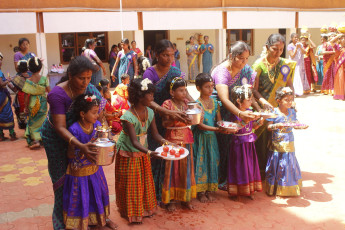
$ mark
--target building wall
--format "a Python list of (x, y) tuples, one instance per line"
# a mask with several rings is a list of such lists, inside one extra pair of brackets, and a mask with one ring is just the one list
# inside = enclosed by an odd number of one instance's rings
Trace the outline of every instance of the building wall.
[(34, 34), (18, 34), (16, 35), (1, 35), (0, 38), (0, 52), (3, 54), (4, 58), (1, 69), (2, 69), (7, 78), (7, 72), (9, 72), (11, 76), (14, 76), (16, 73), (14, 65), (14, 55), (13, 48), (18, 45), (18, 40), (23, 37), (25, 37), (29, 39), (30, 43), (30, 47), (29, 51), (34, 53), (36, 54), (37, 53), (36, 44), (36, 35)]

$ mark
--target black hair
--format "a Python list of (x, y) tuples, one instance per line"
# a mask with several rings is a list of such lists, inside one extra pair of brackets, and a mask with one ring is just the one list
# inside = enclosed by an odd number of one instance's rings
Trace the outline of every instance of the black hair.
[(19, 48), (26, 40), (30, 45), (30, 43), (29, 39), (28, 39), (24, 37), (22, 38), (20, 38), (18, 42)]
[(132, 46), (133, 43), (137, 43), (136, 42), (134, 39), (131, 43)]
[(102, 86), (103, 95), (105, 95), (105, 93), (109, 91), (109, 88), (106, 86)]
[(42, 63), (40, 59), (36, 57), (32, 57), (34, 58), (30, 58), (28, 61), (28, 69), (33, 73), (39, 72), (42, 68)]
[(252, 89), (249, 87), (243, 86), (244, 85), (240, 86), (235, 86), (231, 91), (231, 99), (234, 104), (235, 104), (238, 108), (239, 104), (237, 101), (237, 99), (239, 99), (241, 104), (246, 98), (245, 91), (247, 87), (248, 89), (248, 97), (249, 99), (252, 95)]
[(3, 56), (1, 52), (0, 53), (0, 60), (3, 60)]
[(278, 99), (280, 100), (284, 98), (284, 97), (289, 95), (293, 95), (293, 91), (292, 90), (288, 92), (284, 92), (283, 89), (286, 88), (290, 88), (288, 87), (279, 87), (276, 91), (275, 99), (278, 100)]
[(20, 60), (17, 64), (17, 68), (19, 73), (24, 73), (28, 71), (28, 62), (25, 60)]
[(20, 51), (20, 50), (19, 46), (16, 46), (13, 48), (13, 52), (16, 53), (16, 52)]
[(95, 86), (100, 93), (103, 93), (103, 87), (99, 85), (97, 85)]
[(90, 93), (85, 93), (87, 94), (82, 94), (76, 97), (74, 101), (73, 100), (72, 109), (74, 114), (79, 121), (80, 119), (80, 112), (82, 112), (86, 113), (90, 110), (95, 106), (99, 106), (100, 103), (98, 99), (94, 99), (91, 101), (87, 101), (89, 100), (85, 99), (86, 96), (91, 97), (94, 95)]
[(232, 44), (229, 50), (229, 52), (228, 57), (221, 61), (220, 64), (213, 66), (210, 72), (211, 74), (214, 68), (215, 68), (222, 63), (230, 59), (230, 54), (232, 60), (236, 58), (238, 56), (242, 54), (243, 52), (248, 51), (250, 54), (250, 48), (248, 44), (246, 42), (242, 41), (237, 41), (233, 44)]
[(129, 40), (128, 38), (123, 38), (121, 41), (121, 43), (126, 44), (128, 45), (128, 49), (130, 49)]
[(172, 43), (174, 44), (172, 45), (177, 47), (176, 43)]
[(95, 70), (95, 68), (94, 66), (88, 58), (84, 56), (78, 56), (72, 59), (71, 59), (70, 63), (67, 69), (66, 75), (62, 77), (60, 81), (56, 84), (59, 84), (68, 80), (69, 78), (69, 76), (74, 77), (86, 71), (91, 70)]
[(105, 86), (109, 86), (107, 85), (111, 82), (109, 80), (104, 78), (105, 79), (101, 79), (99, 83), (102, 87)]
[(286, 41), (283, 35), (282, 35), (278, 33), (276, 34), (271, 34), (268, 38), (266, 42), (266, 45), (269, 47), (273, 46), (275, 43), (280, 42), (284, 43), (285, 46), (285, 41)]
[[(172, 78), (167, 82), (166, 87), (166, 89), (169, 93), (170, 91), (170, 89), (174, 91), (178, 88), (183, 86), (187, 86), (187, 85), (186, 81), (182, 78), (178, 78), (180, 77), (178, 75), (176, 80), (176, 77), (174, 78)], [(171, 87), (172, 81), (174, 81), (172, 88)]]
[(121, 81), (125, 79), (129, 78), (131, 77), (127, 74), (125, 73), (121, 75)]
[(201, 88), (205, 83), (209, 82), (213, 82), (213, 80), (210, 74), (208, 73), (201, 73), (197, 75), (195, 79), (195, 84), (196, 86)]
[(113, 44), (111, 48), (112, 51), (116, 46), (117, 48), (117, 45), (115, 44)]
[(139, 76), (143, 76), (143, 75), (147, 68), (151, 67), (150, 63), (148, 58), (144, 56), (139, 56), (141, 57), (137, 58), (138, 68), (139, 69), (138, 72)]
[(296, 33), (291, 33), (290, 37), (291, 39), (289, 43), (290, 45), (293, 41), (292, 40), (294, 39), (292, 38), (299, 35)]
[(163, 52), (167, 49), (170, 48), (174, 49), (173, 45), (170, 40), (165, 39), (161, 39), (163, 40), (158, 41), (155, 46), (154, 51), (156, 55), (156, 57), (153, 61), (152, 66), (156, 64), (157, 62), (157, 57)]
[(141, 97), (142, 99), (146, 94), (150, 93), (154, 93), (156, 89), (155, 90), (155, 86), (151, 83), (148, 83), (147, 86), (147, 90), (141, 90), (142, 84), (141, 86), (141, 82), (145, 80), (145, 79), (140, 78), (136, 78), (131, 80), (129, 85), (128, 88), (128, 101), (132, 104), (134, 105), (138, 103)]
[(89, 46), (93, 44), (95, 41), (95, 39), (90, 38), (85, 40), (85, 45), (83, 46), (87, 49), (89, 49)]
[(322, 38), (326, 40), (327, 42), (328, 40), (328, 36), (322, 36)]

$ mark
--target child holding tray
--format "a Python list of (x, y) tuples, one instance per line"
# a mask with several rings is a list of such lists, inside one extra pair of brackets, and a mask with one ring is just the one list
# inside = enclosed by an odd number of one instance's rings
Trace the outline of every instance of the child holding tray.
[[(181, 201), (183, 205), (189, 209), (193, 209), (191, 202), (192, 198), (196, 198), (196, 187), (193, 162), (193, 150), (192, 145), (194, 141), (192, 132), (186, 123), (172, 119), (168, 116), (164, 116), (162, 125), (167, 128), (165, 137), (168, 140), (187, 149), (190, 154), (184, 159), (176, 161), (166, 161), (165, 170), (165, 175), (162, 188), (162, 203), (165, 204), (168, 211), (175, 211), (176, 209), (174, 201)], [(187, 84), (185, 80), (180, 77), (176, 77), (167, 83), (166, 88), (170, 93), (173, 98), (165, 101), (162, 106), (167, 109), (172, 110), (186, 111), (188, 109), (186, 97), (187, 95)]]
[[(268, 195), (289, 196), (299, 196), (302, 184), (300, 168), (295, 154), (294, 141), (294, 136), (292, 132), (293, 127), (288, 127), (285, 123), (297, 122), (296, 111), (292, 106), (294, 102), (294, 95), (292, 90), (288, 87), (279, 87), (276, 92), (276, 101), (278, 102), (278, 106), (273, 112), (279, 116), (277, 118), (267, 119), (269, 121), (268, 130), (272, 132), (272, 142), (269, 151), (269, 155), (266, 167), (266, 192)], [(307, 126), (297, 126), (294, 128), (307, 128)]]

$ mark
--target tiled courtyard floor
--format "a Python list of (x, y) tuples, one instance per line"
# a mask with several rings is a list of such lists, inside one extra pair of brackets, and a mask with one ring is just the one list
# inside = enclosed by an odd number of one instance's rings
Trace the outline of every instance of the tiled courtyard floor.
[[(256, 194), (256, 200), (243, 199), (243, 202), (235, 202), (227, 198), (227, 194), (222, 191), (216, 193), (217, 200), (213, 203), (202, 204), (194, 199), (195, 211), (180, 210), (172, 214), (160, 209), (152, 219), (144, 219), (143, 225), (137, 226), (128, 225), (127, 221), (121, 218), (118, 213), (115, 202), (114, 173), (114, 165), (104, 167), (111, 195), (111, 219), (119, 225), (119, 229), (260, 229), (345, 229), (345, 121), (345, 101), (333, 101), (330, 96), (313, 94), (303, 98), (297, 98), (298, 114), (299, 120), (310, 125), (308, 130), (294, 131), (295, 135), (296, 155), (302, 171), (303, 183), (302, 196), (292, 198), (283, 198), (267, 197), (264, 192)], [(47, 162), (45, 153), (43, 149), (31, 151), (26, 146), (26, 142), (23, 138), (23, 130), (16, 130), (20, 140), (12, 142), (8, 141), (0, 142), (0, 229), (37, 230), (52, 230), (51, 216), (53, 201), (53, 193), (52, 186), (47, 169)]]

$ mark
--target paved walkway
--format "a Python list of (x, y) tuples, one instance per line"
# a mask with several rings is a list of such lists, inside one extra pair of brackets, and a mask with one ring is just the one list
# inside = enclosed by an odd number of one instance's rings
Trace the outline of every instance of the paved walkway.
[[(323, 96), (318, 94), (297, 99), (298, 113), (299, 120), (310, 125), (309, 130), (299, 130), (295, 131), (296, 154), (302, 170), (303, 184), (302, 196), (294, 198), (281, 198), (269, 197), (262, 193), (258, 193), (255, 200), (244, 199), (243, 202), (235, 202), (228, 199), (226, 193), (221, 191), (216, 193), (217, 199), (215, 203), (202, 204), (195, 199), (194, 204), (197, 210), (191, 211), (181, 209), (171, 214), (159, 208), (156, 216), (150, 219), (145, 219), (142, 226), (132, 226), (119, 216), (115, 203), (114, 174), (114, 164), (104, 168), (107, 178), (111, 196), (111, 219), (120, 225), (120, 229), (242, 229), (345, 229), (345, 199), (344, 195), (345, 187), (344, 154), (345, 144), (344, 140), (345, 134), (345, 101), (333, 101), (330, 96)], [(26, 147), (26, 141), (22, 138), (14, 142), (7, 141), (0, 143), (1, 154), (0, 163), (0, 229), (37, 230), (52, 230), (51, 216), (53, 200), (53, 194), (51, 182), (48, 174), (46, 157), (43, 149), (31, 151)], [(23, 137), (23, 130), (17, 130), (18, 137)]]

